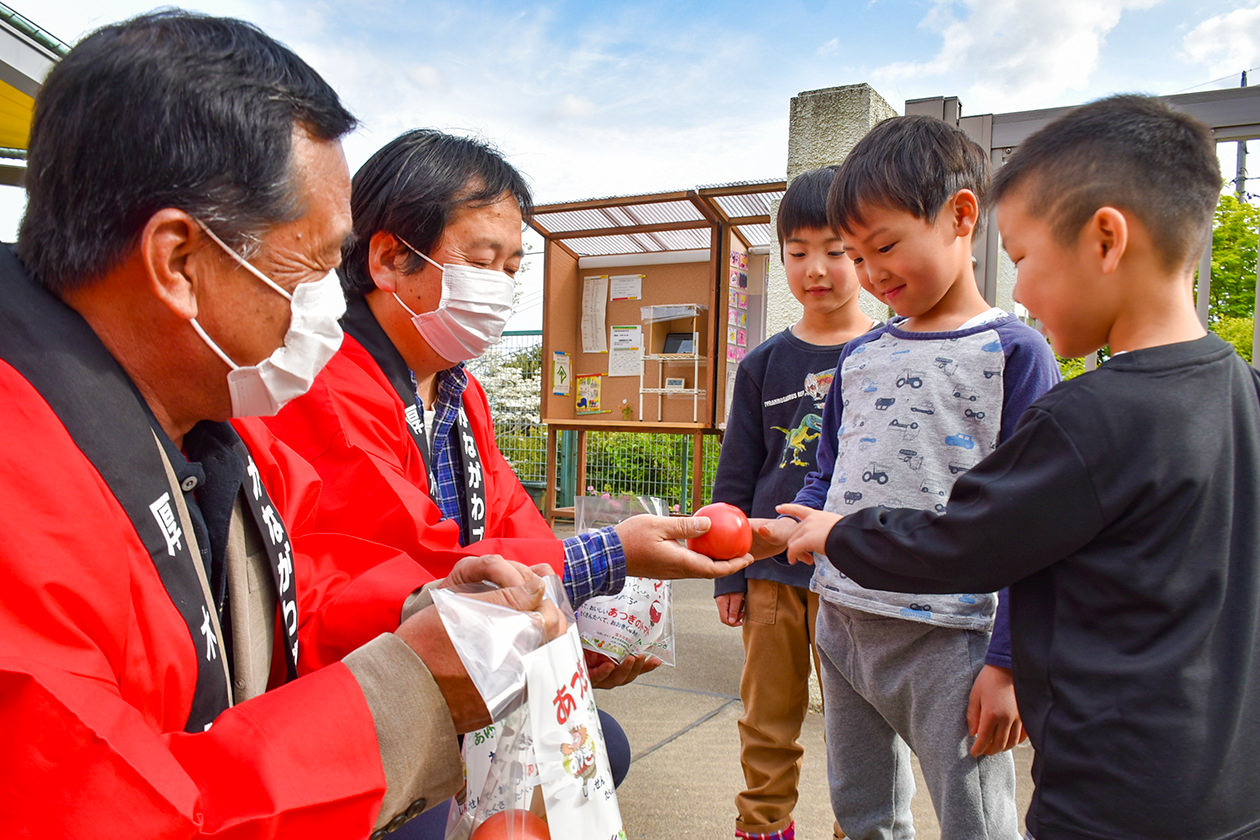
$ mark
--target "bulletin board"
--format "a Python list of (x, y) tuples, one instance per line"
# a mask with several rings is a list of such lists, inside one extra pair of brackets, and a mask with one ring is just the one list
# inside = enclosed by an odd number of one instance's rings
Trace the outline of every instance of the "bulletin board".
[(576, 421), (603, 424), (712, 428), (715, 406), (713, 270), (712, 261), (579, 268), (578, 261), (551, 242), (546, 251), (542, 418), (547, 423)]
[[(557, 481), (557, 436), (562, 432), (576, 432), (576, 494), (584, 485), (587, 432), (679, 432), (693, 437), (693, 451), (703, 451), (703, 436), (721, 432), (729, 409), (729, 394), (740, 360), (760, 340), (763, 318), (759, 285), (772, 235), (771, 211), (786, 189), (785, 181), (735, 183), (666, 193), (584, 200), (537, 206), (529, 224), (544, 237), (542, 421), (548, 426), (547, 484), (554, 489)], [(692, 499), (702, 496), (703, 459), (692, 458)], [(546, 495), (544, 509), (549, 521), (573, 512), (556, 506), (554, 492)]]
[(649, 431), (721, 430), (725, 424), (735, 372), (748, 351), (760, 342), (764, 315), (761, 283), (772, 238), (771, 210), (787, 186), (783, 181), (737, 183), (668, 193), (586, 200), (537, 207), (531, 223), (544, 237), (544, 283), (542, 420), (568, 428), (611, 427)]

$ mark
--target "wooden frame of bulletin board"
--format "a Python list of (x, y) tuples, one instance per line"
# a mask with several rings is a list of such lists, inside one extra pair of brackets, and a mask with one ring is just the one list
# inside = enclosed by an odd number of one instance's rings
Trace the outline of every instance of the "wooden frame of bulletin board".
[[(717, 433), (725, 421), (726, 395), (735, 367), (748, 345), (747, 325), (737, 304), (747, 305), (747, 289), (750, 245), (746, 225), (764, 240), (769, 227), (769, 203), (781, 196), (786, 184), (781, 181), (539, 206), (531, 223), (544, 237), (543, 381), (540, 416), (548, 428), (546, 515), (555, 519), (556, 441), (559, 430), (578, 431), (578, 493), (585, 483), (585, 432), (590, 431), (660, 432), (690, 434), (696, 438), (693, 452), (703, 451), (703, 435)], [(702, 461), (693, 459), (692, 498), (701, 498)]]

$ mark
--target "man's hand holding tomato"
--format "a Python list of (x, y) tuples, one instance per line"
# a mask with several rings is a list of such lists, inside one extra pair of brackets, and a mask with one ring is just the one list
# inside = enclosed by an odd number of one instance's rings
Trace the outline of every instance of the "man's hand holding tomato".
[(709, 517), (662, 517), (644, 514), (631, 517), (614, 526), (626, 557), (626, 571), (628, 575), (666, 580), (685, 578), (711, 579), (728, 575), (741, 570), (754, 560), (753, 555), (748, 553), (726, 560), (717, 560), (688, 548), (680, 542), (700, 536), (710, 529)]

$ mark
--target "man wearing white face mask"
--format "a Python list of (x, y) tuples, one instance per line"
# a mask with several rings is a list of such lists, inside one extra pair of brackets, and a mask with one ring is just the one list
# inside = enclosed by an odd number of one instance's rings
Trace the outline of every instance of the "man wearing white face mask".
[(203, 223), (197, 222), (204, 233), (238, 264), (265, 285), (290, 302), (290, 322), (283, 344), (266, 359), (255, 365), (237, 365), (205, 331), (194, 317), (189, 322), (204, 343), (231, 368), (228, 378), (233, 417), (271, 416), (285, 404), (308, 391), (316, 376), (340, 346), (343, 336), (339, 321), (345, 310), (345, 300), (335, 271), (329, 271), (322, 279), (300, 283), (291, 293), (280, 286), (229, 247)]
[[(720, 576), (743, 566), (747, 560), (714, 561), (677, 543), (708, 528), (707, 519), (640, 516), (594, 534), (557, 540), (497, 448), (486, 393), (462, 365), (498, 341), (511, 310), (515, 274), (521, 262), (523, 217), (533, 210), (528, 187), (515, 169), (484, 143), (431, 130), (412, 130), (376, 152), (354, 176), (351, 200), (354, 228), (340, 272), (347, 295), (346, 342), (308, 393), (267, 421), (267, 425), (314, 466), (326, 483), (319, 507), (319, 529), (361, 535), (404, 550), (436, 576), (443, 575), (451, 553), (498, 553), (510, 559), (547, 563), (562, 573), (569, 597), (576, 606), (593, 595), (618, 592), (626, 574), (663, 578)], [(609, 686), (627, 681), (651, 665), (644, 656), (591, 675)]]
[[(360, 839), (401, 823), (450, 796), (463, 781), (456, 734), (488, 724), (488, 714), (433, 609), (404, 599), (433, 577), (396, 549), (350, 535), (309, 533), (319, 478), (249, 414), (269, 414), (303, 392), (340, 343), (344, 298), (332, 275), (350, 227), (349, 177), (339, 139), (355, 125), (331, 88), (296, 55), (244, 22), (169, 11), (108, 26), (84, 38), (50, 73), (35, 103), (27, 179), (28, 203), (16, 246), (0, 248), (0, 533), (0, 729), (6, 736), (0, 771), (0, 837)], [(504, 587), (483, 597), (507, 607), (542, 613), (549, 634), (560, 628), (541, 601), (542, 581), (532, 570), (499, 558), (470, 557), (453, 564), (447, 583), (490, 580)], [(362, 625), (376, 629), (326, 669), (311, 666), (324, 623)], [(358, 567), (390, 570), (388, 598), (359, 585)]]

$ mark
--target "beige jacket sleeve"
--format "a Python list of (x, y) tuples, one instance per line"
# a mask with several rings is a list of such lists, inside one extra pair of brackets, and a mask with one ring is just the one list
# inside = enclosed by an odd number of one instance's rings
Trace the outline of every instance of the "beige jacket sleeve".
[(374, 720), (387, 787), (376, 827), (379, 833), (392, 830), (418, 814), (441, 803), (457, 792), (463, 781), (463, 768), (457, 736), (450, 712), (436, 682), (422, 661), (406, 643), (393, 634), (384, 634), (347, 655), (344, 660), (362, 689)]

